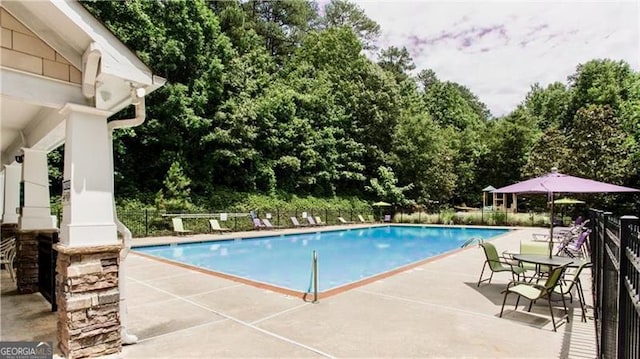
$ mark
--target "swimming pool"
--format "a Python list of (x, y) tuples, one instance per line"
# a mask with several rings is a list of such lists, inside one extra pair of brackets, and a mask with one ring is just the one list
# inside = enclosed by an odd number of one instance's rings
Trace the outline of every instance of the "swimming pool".
[(467, 240), (474, 237), (486, 239), (506, 233), (508, 229), (487, 229), (448, 227), (399, 226), (384, 226), (367, 228), (262, 237), (249, 239), (216, 241), (134, 248), (137, 252), (206, 269), (297, 292), (306, 292), (310, 289), (312, 253), (313, 249), (318, 252), (319, 291), (324, 292), (403, 267), (458, 248)]

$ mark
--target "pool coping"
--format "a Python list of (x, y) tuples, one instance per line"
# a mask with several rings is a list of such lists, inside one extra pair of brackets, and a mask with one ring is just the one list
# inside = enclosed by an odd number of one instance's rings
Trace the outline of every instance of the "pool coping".
[[(306, 298), (314, 293), (298, 291), (288, 288), (225, 273), (152, 255), (134, 250), (138, 248), (212, 242), (281, 237), (292, 235), (325, 232), (332, 232), (356, 229), (374, 228), (395, 226), (412, 227), (459, 228), (490, 229), (507, 229), (508, 231), (490, 238), (494, 240), (509, 234), (519, 228), (517, 227), (491, 226), (444, 225), (410, 224), (383, 223), (370, 225), (351, 225), (346, 228), (339, 228), (328, 226), (324, 228), (312, 227), (305, 231), (297, 231), (275, 235), (260, 235), (226, 238), (216, 238), (212, 240), (198, 240), (176, 243), (137, 245), (131, 249), (135, 254), (149, 259), (191, 270), (201, 273), (226, 279), (236, 282), (298, 298), (306, 302), (312, 302)], [(383, 272), (318, 293), (312, 301), (328, 298), (368, 284), (384, 279), (420, 266), (455, 254), (474, 247), (468, 244), (467, 246), (451, 250)]]

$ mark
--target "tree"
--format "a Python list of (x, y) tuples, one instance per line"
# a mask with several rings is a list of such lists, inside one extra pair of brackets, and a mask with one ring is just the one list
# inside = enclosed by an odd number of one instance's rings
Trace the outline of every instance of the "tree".
[(362, 43), (364, 49), (370, 50), (375, 49), (374, 41), (380, 36), (380, 26), (374, 21), (367, 17), (364, 11), (357, 5), (348, 1), (342, 0), (331, 0), (325, 7), (325, 13), (323, 21), (326, 28), (337, 27), (347, 27), (352, 29)]
[(164, 186), (164, 190), (159, 191), (156, 198), (156, 204), (159, 209), (169, 211), (174, 211), (187, 210), (193, 207), (190, 198), (190, 190), (189, 186), (191, 182), (189, 178), (185, 175), (179, 162), (174, 161), (169, 169), (163, 182)]
[(366, 186), (366, 189), (374, 194), (378, 198), (382, 200), (387, 201), (393, 204), (402, 205), (406, 205), (408, 201), (403, 193), (411, 189), (413, 185), (411, 184), (401, 187), (397, 187), (398, 180), (390, 167), (380, 166), (377, 171), (378, 173), (378, 178), (372, 178), (370, 181), (370, 186)]
[(450, 132), (440, 128), (428, 115), (424, 114), (407, 115), (401, 118), (393, 135), (394, 151), (394, 162), (397, 169), (398, 176), (405, 182), (413, 183), (412, 189), (406, 191), (408, 195), (419, 203), (426, 203), (430, 200), (446, 202), (453, 196), (457, 178), (453, 167), (456, 154), (446, 141)]
[(381, 51), (378, 58), (378, 65), (383, 68), (383, 69), (392, 73), (398, 83), (403, 81), (408, 78), (410, 71), (415, 69), (415, 65), (406, 47), (399, 48), (394, 46), (388, 48)]
[(535, 118), (537, 126), (540, 130), (545, 131), (550, 128), (555, 127), (557, 128), (566, 122), (568, 117), (570, 117), (569, 106), (571, 99), (571, 94), (565, 85), (559, 82), (555, 82), (543, 88), (537, 83), (532, 86), (524, 102), (524, 106), (531, 115)]
[[(524, 108), (519, 107), (516, 111), (502, 118), (492, 121), (485, 136), (487, 140), (487, 154), (483, 156), (479, 166), (480, 170), (478, 183), (491, 184), (497, 187), (513, 183), (523, 179), (523, 168), (531, 151), (539, 136), (539, 132), (535, 125), (535, 120)], [(543, 152), (540, 156), (550, 160), (543, 143), (539, 148)]]
[(437, 77), (436, 73), (431, 69), (425, 69), (421, 71), (420, 71), (417, 76), (417, 80), (422, 87), (423, 91), (427, 91), (431, 86), (441, 81), (437, 78)]
[(250, 25), (255, 31), (259, 35), (264, 39), (265, 46), (278, 63), (283, 64), (297, 47), (310, 29), (315, 20), (317, 14), (311, 2), (300, 0), (278, 1), (248, 0), (250, 1), (242, 2), (242, 6), (248, 15), (248, 20), (252, 22)]
[(630, 168), (629, 164), (630, 154), (626, 139), (627, 135), (622, 129), (620, 121), (615, 115), (613, 108), (607, 105), (590, 105), (578, 111), (574, 120), (574, 125), (568, 133), (568, 146), (572, 153), (573, 157), (571, 164), (572, 173), (601, 181), (616, 183), (622, 183), (628, 177)]
[(571, 171), (571, 164), (574, 160), (571, 155), (571, 151), (567, 146), (567, 139), (564, 133), (555, 126), (546, 130), (533, 145), (529, 153), (526, 163), (522, 169), (521, 174), (521, 178), (528, 178), (540, 176), (550, 172), (551, 168), (556, 167), (561, 172)]

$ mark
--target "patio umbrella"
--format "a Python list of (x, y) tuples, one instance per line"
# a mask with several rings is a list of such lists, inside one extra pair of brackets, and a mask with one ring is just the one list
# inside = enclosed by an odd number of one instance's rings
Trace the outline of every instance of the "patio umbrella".
[[(545, 175), (516, 183), (508, 186), (497, 189), (493, 192), (500, 193), (533, 194), (547, 194), (551, 204), (550, 210), (552, 220), (554, 215), (554, 195), (557, 193), (603, 193), (626, 192), (640, 192), (638, 189), (630, 188), (573, 176), (566, 175), (558, 172), (556, 168), (552, 168), (551, 172)], [(553, 247), (553, 220), (551, 221), (550, 229), (549, 252), (551, 258)]]
[[(565, 197), (564, 198), (558, 199), (554, 201), (555, 206), (556, 205), (567, 205), (582, 204), (586, 203), (583, 201), (571, 198)], [(560, 219), (561, 217), (561, 222), (565, 223), (564, 222), (564, 209), (563, 211), (562, 209)]]
[(386, 202), (381, 201), (379, 202), (373, 203), (372, 206), (382, 207), (385, 206), (391, 206), (391, 204)]
[(379, 207), (379, 217), (382, 221), (381, 207), (385, 207), (392, 206), (391, 204), (386, 202), (380, 201), (379, 202), (373, 203), (372, 206)]
[(554, 204), (558, 205), (559, 204), (583, 204), (586, 202), (584, 201), (583, 201), (575, 199), (565, 197), (565, 198), (558, 199), (554, 201)]

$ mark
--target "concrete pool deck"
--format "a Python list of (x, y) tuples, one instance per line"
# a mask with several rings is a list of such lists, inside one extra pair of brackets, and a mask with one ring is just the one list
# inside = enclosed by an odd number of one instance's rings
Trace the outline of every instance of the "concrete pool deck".
[[(143, 257), (133, 253), (127, 258), (128, 314), (127, 328), (141, 339), (138, 344), (123, 347), (122, 358), (246, 357), (474, 357), (592, 358), (596, 356), (595, 331), (591, 306), (588, 310), (586, 323), (580, 322), (580, 307), (576, 302), (569, 304), (572, 321), (553, 332), (546, 301), (535, 304), (530, 314), (523, 310), (524, 300), (514, 312), (515, 295), (509, 297), (503, 318), (498, 317), (503, 297), (500, 293), (511, 277), (505, 273), (497, 273), (490, 285), (475, 286), (485, 258), (481, 249), (474, 245), (449, 255), (442, 256), (412, 269), (322, 300), (317, 304), (306, 303), (297, 298)], [(2, 285), (2, 317), (1, 340), (55, 340), (56, 316), (39, 294), (19, 295), (3, 270)], [(499, 251), (518, 251), (520, 239), (527, 239), (545, 229), (525, 229), (508, 233), (493, 240)], [(196, 236), (169, 239), (175, 241), (203, 240)], [(585, 285), (586, 304), (591, 305), (590, 287)], [(588, 284), (590, 271), (583, 271), (582, 283)], [(158, 243), (166, 239), (135, 240), (135, 244), (151, 241)]]

